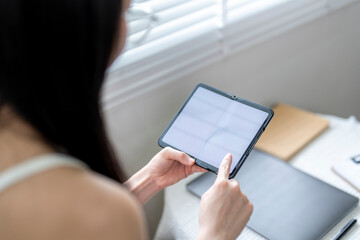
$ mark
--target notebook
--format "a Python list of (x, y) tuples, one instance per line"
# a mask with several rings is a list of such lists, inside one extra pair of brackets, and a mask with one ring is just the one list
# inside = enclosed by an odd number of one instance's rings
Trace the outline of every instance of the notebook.
[(360, 155), (356, 156), (354, 156), (347, 159), (342, 159), (337, 162), (333, 165), (332, 169), (336, 174), (342, 178), (352, 186), (359, 191), (360, 191)]
[(274, 116), (272, 120), (263, 134), (258, 141), (255, 147), (259, 149), (286, 161), (290, 160), (291, 158), (308, 144), (321, 133), (329, 127), (329, 121), (320, 117), (313, 113), (280, 103), (275, 107), (273, 108)]
[[(274, 240), (288, 240), (319, 239), (324, 235), (354, 208), (357, 206), (358, 202), (357, 198), (315, 178), (293, 167), (287, 163), (270, 155), (257, 150), (253, 150), (235, 178), (240, 182), (241, 189), (247, 196), (254, 205), (254, 211), (247, 226), (266, 238)], [(199, 197), (212, 185), (217, 175), (210, 173), (205, 173), (188, 184), (187, 189), (192, 193)]]

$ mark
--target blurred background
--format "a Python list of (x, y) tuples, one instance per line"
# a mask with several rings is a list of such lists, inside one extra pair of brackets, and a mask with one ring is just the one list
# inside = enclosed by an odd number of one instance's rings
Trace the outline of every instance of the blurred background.
[[(147, 59), (138, 59), (130, 65), (123, 64), (120, 58), (109, 71), (104, 92), (105, 113), (108, 131), (123, 166), (130, 176), (141, 168), (160, 150), (157, 144), (157, 140), (198, 82), (203, 82), (235, 95), (269, 106), (282, 102), (314, 112), (328, 114), (346, 118), (353, 115), (360, 119), (360, 26), (360, 1), (304, 1), (299, 1), (272, 1), (278, 9), (269, 7), (243, 18), (234, 13), (239, 18), (231, 24), (238, 26), (236, 35), (230, 34), (227, 41), (227, 33), (231, 33), (231, 28), (225, 28), (231, 19), (224, 19), (220, 21), (214, 42), (220, 46), (215, 52), (210, 43), (207, 49), (199, 51), (200, 46), (207, 44), (205, 39), (195, 39), (199, 47), (186, 55), (183, 48), (166, 49), (165, 56), (155, 55)], [(151, 235), (153, 236), (162, 212), (164, 194), (160, 193), (145, 206)], [(264, 27), (268, 23), (279, 21), (280, 15), (271, 15), (275, 10), (279, 14), (295, 13), (294, 9), (302, 10), (310, 7), (314, 9), (306, 13), (307, 19), (296, 13), (297, 18), (284, 18), (281, 26), (271, 26), (264, 32), (256, 32), (256, 28)], [(129, 48), (122, 58), (129, 60), (133, 56), (149, 56), (139, 51), (140, 47), (135, 45)], [(140, 73), (128, 74), (132, 71), (138, 70), (147, 64), (158, 61), (163, 63)], [(154, 7), (158, 7), (159, 14), (172, 8), (185, 9), (174, 5), (165, 9), (158, 6), (161, 1), (153, 1)], [(161, 58), (184, 52), (182, 57), (172, 62)], [(238, 9), (244, 8), (255, 1), (237, 1), (232, 2), (242, 2)], [(148, 42), (142, 45), (152, 47), (151, 42), (157, 40), (150, 33)], [(140, 1), (138, 5), (149, 4), (145, 7), (152, 7), (152, 1)], [(172, 69), (178, 65), (184, 66), (161, 75), (164, 69)], [(220, 13), (220, 17), (225, 18), (227, 12), (224, 7)], [(179, 4), (188, 4), (196, 1), (173, 1)], [(186, 61), (197, 58), (197, 62), (190, 62), (186, 65)], [(307, 5), (285, 5), (303, 2)], [(180, 11), (172, 9), (171, 16)], [(329, 4), (345, 3), (338, 7)], [(251, 29), (245, 30), (249, 24), (254, 24)], [(145, 13), (156, 15), (145, 8)], [(253, 22), (264, 17), (264, 22)], [(174, 23), (166, 22), (170, 26), (179, 26)], [(214, 5), (212, 10), (219, 9), (219, 5)], [(249, 33), (253, 38), (244, 40)], [(240, 40), (231, 42), (237, 35)], [(156, 26), (152, 31), (157, 35)], [(315, 5), (319, 11), (315, 15)]]

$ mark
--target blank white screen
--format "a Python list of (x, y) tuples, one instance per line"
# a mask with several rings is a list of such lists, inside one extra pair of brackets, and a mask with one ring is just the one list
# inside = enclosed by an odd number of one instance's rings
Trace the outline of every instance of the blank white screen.
[(191, 155), (196, 158), (218, 168), (224, 156), (230, 152), (233, 156), (233, 160), (230, 172), (232, 171), (245, 152), (248, 147), (267, 117), (268, 113), (254, 108), (212, 92), (204, 88), (199, 87), (188, 102), (180, 114), (174, 122), (163, 138), (164, 142)]

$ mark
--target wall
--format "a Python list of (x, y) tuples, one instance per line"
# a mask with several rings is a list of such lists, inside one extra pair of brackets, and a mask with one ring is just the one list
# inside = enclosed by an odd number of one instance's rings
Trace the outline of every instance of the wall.
[[(204, 82), (239, 96), (267, 105), (271, 105), (277, 102), (285, 102), (311, 111), (347, 117), (354, 114), (360, 120), (360, 26), (360, 4), (353, 4), (334, 13), (321, 18), (284, 34), (264, 43), (244, 51), (221, 63), (203, 69), (191, 75), (160, 87), (147, 93), (140, 98), (134, 99), (116, 108), (106, 112), (108, 126), (113, 142), (126, 170), (130, 174), (134, 173), (148, 162), (160, 149), (157, 145), (157, 139), (191, 91), (198, 82)], [(161, 215), (162, 203), (162, 195), (160, 194), (145, 206), (152, 235)]]

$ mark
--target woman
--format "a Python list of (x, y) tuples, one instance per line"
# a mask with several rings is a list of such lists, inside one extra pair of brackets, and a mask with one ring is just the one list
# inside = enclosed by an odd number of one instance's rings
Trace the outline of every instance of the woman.
[[(0, 208), (0, 239), (146, 239), (146, 229), (141, 205), (162, 189), (195, 172), (202, 171), (187, 154), (168, 148), (162, 150), (142, 169), (128, 180), (119, 166), (108, 142), (103, 123), (99, 98), (105, 71), (123, 48), (126, 34), (126, 25), (124, 14), (129, 5), (129, 0), (52, 0), (0, 0)], [(235, 239), (242, 230), (252, 213), (252, 207), (236, 181), (228, 180), (231, 157), (230, 153), (223, 159), (216, 182), (201, 199), (198, 239)]]

